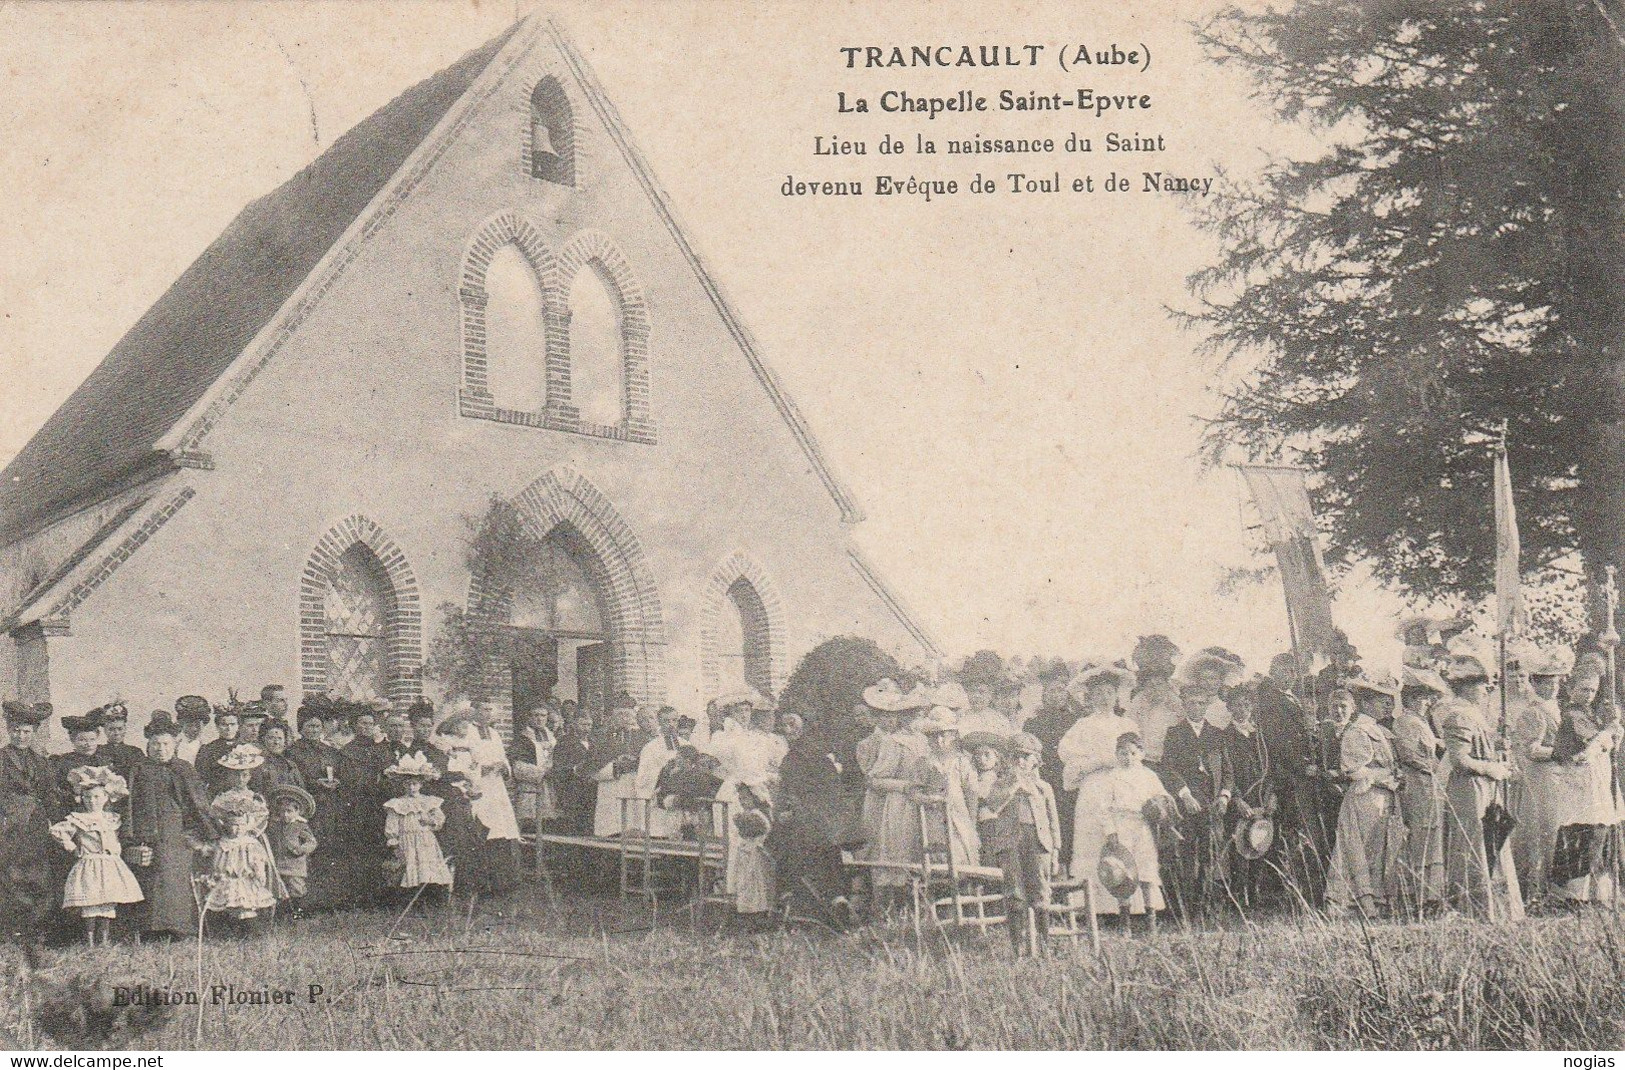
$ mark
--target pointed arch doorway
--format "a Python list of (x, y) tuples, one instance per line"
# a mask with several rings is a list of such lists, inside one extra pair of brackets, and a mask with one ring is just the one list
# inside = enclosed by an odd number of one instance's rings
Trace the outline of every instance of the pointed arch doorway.
[(542, 706), (550, 696), (573, 700), (601, 721), (613, 697), (610, 626), (605, 599), (605, 570), (582, 535), (568, 524), (558, 524), (541, 541), (536, 559), (514, 592), (509, 625), (511, 645), (512, 708), (518, 717)]
[(514, 589), (494, 589), (480, 576), (471, 577), (470, 606), (507, 638), (500, 661), (490, 666), (490, 697), (496, 714), (526, 714), (542, 705), (550, 695), (574, 700), (598, 714), (608, 710), (613, 696), (624, 691), (636, 702), (658, 705), (665, 701), (664, 656), (666, 642), (664, 616), (653, 576), (637, 536), (593, 483), (568, 466), (561, 466), (536, 479), (511, 501), (536, 546)]

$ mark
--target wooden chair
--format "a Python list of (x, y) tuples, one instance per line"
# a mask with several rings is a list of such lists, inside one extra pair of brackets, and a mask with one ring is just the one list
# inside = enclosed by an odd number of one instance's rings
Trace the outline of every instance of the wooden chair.
[(654, 858), (651, 839), (646, 832), (650, 800), (638, 798), (622, 798), (620, 802), (619, 869), (621, 899), (637, 896), (653, 907), (657, 897)]
[(1052, 881), (1050, 902), (1044, 905), (1043, 909), (1049, 923), (1048, 930), (1050, 937), (1064, 939), (1075, 945), (1080, 938), (1087, 935), (1092, 949), (1097, 955), (1102, 948), (1091, 880), (1084, 878), (1068, 878)]
[(718, 800), (711, 803), (711, 818), (709, 822), (702, 822), (698, 829), (697, 877), (694, 897), (690, 906), (696, 928), (706, 907), (716, 904), (726, 906), (731, 910), (734, 905), (734, 898), (727, 886), (729, 863), (729, 822), (731, 818), (731, 807), (729, 803)]
[(946, 801), (940, 797), (926, 796), (919, 800), (917, 810), (920, 826), (921, 862), (914, 884), (917, 910), (935, 923), (984, 929), (1006, 921), (1001, 871), (995, 867), (961, 866), (955, 858), (951, 846)]

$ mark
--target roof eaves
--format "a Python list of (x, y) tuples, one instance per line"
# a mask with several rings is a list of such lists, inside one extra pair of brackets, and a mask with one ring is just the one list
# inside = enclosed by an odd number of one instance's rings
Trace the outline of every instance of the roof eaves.
[(456, 134), (471, 120), (473, 110), (490, 94), (533, 45), (543, 20), (534, 14), (520, 24), (486, 66), (316, 264), (314, 268), (227, 369), (157, 443), (156, 449), (179, 453), (195, 453), (226, 410), (230, 408), (274, 356), (286, 335), (307, 317), (357, 255), (358, 248), (427, 175)]
[(939, 659), (943, 656), (941, 649), (900, 596), (887, 584), (875, 568), (857, 548), (848, 546), (848, 554), (853, 567), (921, 647), (930, 658)]

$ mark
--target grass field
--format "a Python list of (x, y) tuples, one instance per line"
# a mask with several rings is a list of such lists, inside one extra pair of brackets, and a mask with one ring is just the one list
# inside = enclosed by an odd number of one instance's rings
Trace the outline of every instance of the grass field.
[[(769, 1048), (866, 1049), (941, 1048), (1498, 1048), (1617, 1049), (1625, 1016), (1625, 920), (1610, 914), (1537, 919), (1504, 929), (1456, 919), (1418, 926), (1278, 922), (1188, 935), (1166, 927), (1157, 938), (1111, 936), (1099, 959), (1082, 946), (1045, 961), (1013, 959), (1003, 933), (945, 936), (905, 925), (841, 935), (799, 930), (756, 936), (718, 936), (692, 930), (685, 911), (658, 916), (609, 901), (557, 909), (522, 901), (476, 912), (360, 913), (315, 919), (248, 943), (197, 943), (50, 952), (44, 978), (78, 970), (128, 974), (157, 989), (200, 992), (199, 1006), (178, 1006), (153, 1033), (122, 1044), (133, 1049)], [(0, 992), (0, 1021), (20, 1047), (49, 1046), (31, 1020), (41, 984), (21, 975), (13, 950)], [(210, 1003), (217, 985), (291, 991), (295, 1002), (281, 1006)]]

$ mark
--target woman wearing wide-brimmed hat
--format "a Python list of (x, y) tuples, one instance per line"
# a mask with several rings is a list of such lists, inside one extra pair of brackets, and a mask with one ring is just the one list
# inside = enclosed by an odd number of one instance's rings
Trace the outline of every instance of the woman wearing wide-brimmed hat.
[(1405, 666), (1401, 689), (1401, 708), (1393, 727), (1394, 746), (1403, 781), (1399, 796), (1400, 811), (1407, 833), (1401, 866), (1402, 897), (1406, 910), (1429, 914), (1443, 904), (1446, 892), (1444, 862), (1444, 825), (1445, 787), (1448, 776), (1445, 745), (1436, 733), (1428, 713), (1434, 705), (1452, 695), (1442, 678), (1431, 669)]
[(1438, 710), (1451, 763), (1447, 788), (1446, 831), (1446, 877), (1452, 904), (1475, 916), (1499, 921), (1518, 920), (1524, 916), (1524, 907), (1509, 838), (1495, 846), (1486, 841), (1486, 816), (1498, 799), (1501, 784), (1513, 775), (1513, 768), (1500, 752), (1498, 737), (1485, 709), (1491, 689), (1489, 673), (1479, 657), (1463, 654), (1453, 658), (1445, 676), (1455, 696)]
[(1549, 873), (1560, 828), (1565, 821), (1576, 768), (1559, 759), (1556, 752), (1563, 718), (1557, 698), (1558, 688), (1569, 667), (1559, 655), (1546, 654), (1533, 659), (1526, 669), (1531, 694), (1517, 704), (1511, 716), (1512, 756), (1518, 772), (1513, 811), (1517, 822), (1513, 839), (1519, 878), (1527, 900), (1531, 903), (1547, 894)]
[(52, 762), (32, 747), (44, 715), (38, 707), (7, 699), (2, 709), (10, 739), (0, 750), (0, 921), (5, 933), (18, 933), (27, 942), (35, 941), (55, 907), (58, 887), (52, 880), (54, 856), (50, 828), (59, 804)]
[(905, 693), (894, 680), (884, 679), (863, 692), (863, 702), (876, 718), (881, 728), (873, 746), (873, 756), (866, 768), (865, 821), (871, 836), (865, 857), (871, 862), (887, 864), (875, 869), (871, 877), (879, 899), (897, 902), (907, 884), (912, 868), (918, 865), (921, 851), (919, 820), (912, 793), (916, 787), (914, 772), (918, 762), (928, 755), (924, 736), (913, 730), (913, 723), (923, 712), (929, 698), (920, 686)]
[(1389, 678), (1366, 675), (1346, 681), (1356, 700), (1356, 713), (1340, 740), (1340, 768), (1350, 783), (1340, 808), (1334, 847), (1328, 869), (1326, 905), (1334, 914), (1357, 908), (1365, 917), (1372, 918), (1387, 910), (1397, 890), (1397, 861), (1402, 833), (1396, 800), (1401, 775), (1389, 732), (1379, 722), (1399, 697), (1399, 686)]

